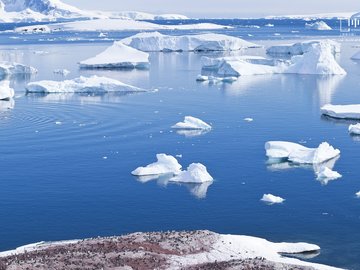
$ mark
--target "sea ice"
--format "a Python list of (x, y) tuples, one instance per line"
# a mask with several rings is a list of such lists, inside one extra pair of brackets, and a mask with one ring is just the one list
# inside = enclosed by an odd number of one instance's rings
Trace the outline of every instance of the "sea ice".
[(275, 196), (271, 194), (264, 194), (261, 200), (261, 201), (271, 204), (277, 204), (282, 203), (286, 200), (280, 197), (276, 196)]
[(13, 90), (10, 86), (10, 81), (6, 80), (2, 81), (0, 81), (0, 100), (9, 100), (13, 98), (14, 96), (14, 88)]
[(81, 76), (81, 77), (72, 80), (58, 81), (43, 81), (33, 82), (29, 83), (26, 87), (26, 91), (29, 93), (97, 93), (120, 92), (137, 92), (146, 91), (146, 90), (129, 85), (116, 80), (105, 77), (100, 77), (96, 76), (86, 77)]
[(305, 26), (306, 29), (321, 30), (332, 30), (332, 28), (327, 24), (323, 21), (317, 21), (313, 23), (306, 23)]
[(202, 183), (209, 182), (213, 181), (213, 180), (212, 176), (208, 173), (207, 169), (203, 164), (199, 163), (193, 163), (188, 166), (188, 167), (186, 171), (182, 171), (178, 174), (169, 180), (169, 181), (173, 182), (190, 183)]
[(210, 130), (212, 127), (210, 125), (198, 118), (197, 118), (190, 116), (185, 116), (184, 120), (183, 122), (179, 122), (172, 126), (172, 128), (177, 129), (198, 130)]
[(358, 124), (350, 125), (348, 129), (350, 134), (359, 135), (360, 135), (360, 123), (356, 123)]
[(139, 176), (156, 175), (172, 173), (173, 174), (177, 174), (181, 172), (182, 167), (178, 162), (175, 157), (171, 156), (172, 155), (161, 154), (157, 154), (156, 157), (157, 157), (157, 161), (148, 165), (145, 167), (139, 167), (133, 171), (132, 172), (133, 175)]
[(360, 104), (344, 105), (337, 105), (325, 104), (321, 109), (321, 114), (329, 116), (334, 118), (345, 119), (360, 119)]
[(149, 32), (145, 33), (140, 33), (122, 40), (122, 42), (132, 47), (142, 51), (161, 51), (165, 52), (178, 51), (223, 51), (238, 50), (248, 48), (259, 47), (257, 44), (251, 43), (239, 38), (220, 34), (214, 34), (210, 33), (206, 34), (190, 35), (176, 36), (164, 35), (158, 32)]
[(104, 51), (94, 57), (80, 62), (80, 68), (115, 68), (132, 68), (145, 69), (149, 67), (149, 54), (138, 50), (133, 48), (126, 45), (121, 42), (113, 42), (115, 43)]
[(314, 41), (308, 41), (298, 42), (293, 44), (289, 44), (275, 45), (270, 47), (265, 51), (269, 54), (276, 55), (301, 55), (308, 51), (309, 49), (313, 44), (326, 43), (330, 45), (332, 53), (336, 54), (341, 52), (341, 47), (340, 43), (337, 42), (332, 40), (316, 40)]

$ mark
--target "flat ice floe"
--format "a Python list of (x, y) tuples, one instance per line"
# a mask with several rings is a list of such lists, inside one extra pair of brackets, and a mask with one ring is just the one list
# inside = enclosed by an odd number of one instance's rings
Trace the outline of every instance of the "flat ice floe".
[(184, 120), (183, 122), (179, 122), (172, 126), (172, 128), (177, 129), (196, 130), (210, 130), (212, 127), (201, 119), (190, 116), (185, 116)]
[(0, 62), (0, 77), (15, 75), (29, 75), (37, 73), (37, 69), (33, 68), (35, 67), (28, 66), (21, 64), (13, 62)]
[(182, 167), (178, 162), (175, 157), (171, 156), (172, 155), (161, 154), (157, 154), (156, 157), (157, 157), (157, 161), (148, 165), (144, 167), (139, 167), (133, 171), (132, 172), (133, 175), (138, 176), (156, 175), (165, 174), (175, 174), (180, 173)]
[(314, 44), (325, 43), (330, 45), (332, 53), (336, 54), (341, 52), (341, 47), (340, 43), (337, 42), (332, 40), (312, 40), (314, 41), (309, 41), (299, 42), (292, 44), (287, 44), (277, 45), (269, 47), (266, 51), (268, 54), (275, 55), (301, 55), (308, 51), (310, 47)]
[(345, 119), (360, 119), (360, 104), (344, 105), (337, 105), (325, 104), (321, 109), (321, 114), (329, 116), (334, 118)]
[(128, 46), (118, 41), (104, 51), (94, 57), (88, 59), (80, 62), (80, 68), (106, 68), (110, 69), (123, 68), (132, 68), (145, 69), (149, 68), (149, 54), (138, 50)]
[(348, 130), (350, 134), (356, 135), (360, 135), (360, 123), (356, 123), (358, 124), (350, 125), (348, 129)]
[(212, 182), (213, 180), (212, 176), (208, 173), (207, 169), (203, 164), (199, 163), (193, 163), (188, 166), (188, 167), (186, 171), (182, 171), (168, 181), (174, 182), (187, 183), (199, 183)]
[(261, 201), (262, 201), (269, 204), (279, 204), (284, 202), (286, 200), (282, 198), (281, 197), (272, 195), (273, 194), (264, 194), (262, 198), (261, 197)]
[(327, 24), (323, 21), (317, 21), (313, 23), (306, 23), (305, 26), (306, 29), (319, 30), (332, 30), (332, 28)]
[(6, 80), (2, 81), (0, 81), (0, 100), (9, 100), (14, 97), (14, 88), (13, 90), (10, 86), (10, 81)]
[(321, 143), (317, 148), (308, 148), (302, 145), (295, 143), (283, 141), (270, 141), (265, 144), (266, 156), (271, 159), (283, 160), (287, 160), (294, 163), (303, 164), (318, 164), (323, 163), (340, 155), (340, 150), (336, 149), (330, 145), (326, 142)]
[(81, 76), (72, 80), (58, 81), (49, 81), (47, 80), (29, 83), (26, 87), (27, 93), (87, 93), (92, 94), (114, 92), (142, 92), (146, 90), (120, 82), (120, 81), (105, 77), (100, 77), (96, 76), (86, 77)]
[(147, 33), (140, 33), (122, 40), (122, 42), (132, 47), (142, 51), (154, 52), (159, 51), (165, 52), (180, 51), (225, 51), (238, 50), (247, 48), (260, 47), (255, 44), (236, 37), (219, 34), (211, 34), (213, 33), (206, 34), (190, 35), (176, 36), (164, 35), (158, 32), (149, 32)]

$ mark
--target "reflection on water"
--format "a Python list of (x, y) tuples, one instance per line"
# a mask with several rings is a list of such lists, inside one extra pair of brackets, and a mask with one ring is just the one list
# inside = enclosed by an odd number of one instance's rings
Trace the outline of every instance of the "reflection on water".
[(10, 98), (12, 99), (6, 100), (0, 100), (0, 111), (5, 111), (10, 109), (14, 109), (15, 105), (15, 103), (14, 99)]
[(176, 133), (180, 135), (182, 135), (188, 138), (200, 136), (205, 134), (209, 132), (211, 130), (199, 130), (201, 129), (197, 130), (183, 129), (181, 130), (177, 130)]

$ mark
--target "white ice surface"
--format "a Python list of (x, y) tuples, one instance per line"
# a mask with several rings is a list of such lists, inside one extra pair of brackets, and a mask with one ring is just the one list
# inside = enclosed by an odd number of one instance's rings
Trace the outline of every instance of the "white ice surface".
[(184, 120), (183, 122), (179, 122), (172, 126), (172, 128), (177, 129), (197, 130), (210, 130), (212, 127), (201, 119), (190, 116), (185, 116)]
[(350, 125), (348, 129), (350, 134), (359, 135), (360, 135), (360, 123), (356, 123), (358, 124)]
[(213, 180), (212, 176), (208, 173), (207, 169), (203, 164), (199, 163), (193, 163), (188, 166), (188, 167), (186, 171), (182, 171), (178, 174), (169, 180), (169, 181), (173, 182), (190, 183), (202, 183), (209, 182), (213, 181)]
[(10, 81), (6, 80), (2, 80), (4, 81), (0, 81), (0, 100), (9, 100), (14, 97), (14, 88), (13, 90), (10, 86)]
[(307, 23), (305, 24), (305, 28), (315, 30), (332, 30), (332, 28), (323, 21), (317, 21), (313, 23)]
[(182, 167), (178, 162), (175, 157), (169, 155), (163, 154), (157, 154), (156, 157), (157, 157), (157, 161), (148, 165), (144, 167), (139, 167), (133, 171), (132, 172), (133, 175), (140, 176), (155, 175), (166, 174), (170, 173), (175, 174), (180, 173)]
[(56, 69), (52, 72), (55, 74), (58, 74), (64, 76), (66, 76), (70, 74), (71, 72), (69, 70), (65, 69)]
[(342, 175), (337, 172), (332, 170), (329, 168), (325, 166), (317, 173), (317, 180), (319, 180), (325, 183), (325, 182), (327, 183), (328, 181), (335, 180), (342, 177)]
[(325, 104), (321, 109), (322, 114), (332, 117), (342, 119), (360, 119), (360, 104), (344, 105), (337, 105)]

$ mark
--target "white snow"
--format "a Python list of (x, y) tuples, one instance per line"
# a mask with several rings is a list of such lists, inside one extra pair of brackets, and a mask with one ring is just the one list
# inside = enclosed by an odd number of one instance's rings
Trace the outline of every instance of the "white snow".
[(66, 69), (56, 69), (52, 72), (55, 74), (58, 74), (64, 76), (66, 76), (70, 74), (70, 71)]
[(337, 172), (332, 170), (329, 168), (325, 166), (317, 173), (317, 180), (319, 180), (326, 183), (331, 180), (335, 180), (342, 177), (342, 175)]
[(272, 46), (270, 47), (266, 50), (268, 54), (278, 55), (282, 55), (286, 54), (291, 55), (301, 55), (308, 51), (310, 47), (314, 44), (325, 43), (330, 44), (333, 55), (341, 52), (341, 44), (335, 41), (331, 40), (310, 40), (312, 41), (307, 41), (299, 42), (292, 44), (285, 44)]
[(350, 125), (348, 129), (348, 130), (350, 134), (359, 135), (360, 135), (360, 123), (356, 123), (358, 124)]
[(313, 23), (306, 23), (305, 26), (306, 29), (321, 30), (332, 30), (332, 28), (323, 21), (317, 21)]
[(185, 116), (184, 120), (183, 122), (179, 122), (172, 126), (172, 128), (177, 129), (199, 130), (210, 130), (212, 127), (201, 119), (190, 116)]
[(162, 154), (158, 154), (156, 155), (157, 161), (155, 162), (150, 164), (145, 167), (139, 167), (133, 171), (132, 170), (132, 174), (138, 176), (155, 175), (166, 174), (170, 173), (175, 174), (180, 173), (182, 167), (178, 162), (175, 157), (174, 157), (170, 155)]
[(264, 194), (261, 200), (261, 201), (271, 204), (279, 204), (284, 202), (286, 200), (278, 196), (275, 196), (271, 194)]
[(81, 76), (72, 80), (58, 81), (45, 81), (32, 82), (27, 85), (26, 89), (28, 93), (97, 93), (120, 92), (133, 92), (146, 91), (146, 90), (129, 85), (116, 80), (105, 77), (100, 77), (96, 76), (86, 77)]
[(0, 62), (0, 77), (2, 77), (12, 75), (28, 74), (29, 75), (37, 73), (37, 69), (33, 68), (35, 67), (28, 66), (14, 62)]
[(141, 51), (164, 51), (168, 52), (173, 51), (223, 51), (238, 50), (248, 48), (258, 47), (258, 45), (251, 43), (239, 38), (220, 34), (213, 34), (211, 33), (205, 34), (176, 36), (164, 35), (158, 32), (146, 32), (137, 34), (128, 38), (123, 39), (122, 42)]
[(14, 97), (14, 88), (13, 90), (10, 86), (10, 81), (6, 80), (2, 81), (0, 81), (0, 100), (9, 100)]
[(266, 154), (268, 158), (273, 159), (284, 159), (294, 163), (303, 164), (319, 164), (334, 158), (340, 155), (340, 151), (334, 148), (326, 142), (321, 143), (317, 148), (308, 148), (302, 145), (295, 143), (283, 141), (268, 141), (265, 145)]
[(346, 119), (360, 119), (360, 104), (346, 105), (337, 105), (325, 104), (321, 109), (322, 114), (335, 118)]
[(208, 173), (207, 169), (203, 164), (199, 163), (193, 163), (188, 166), (188, 167), (186, 171), (182, 171), (178, 174), (169, 180), (169, 181), (173, 182), (190, 183), (202, 183), (209, 182), (213, 181), (213, 180), (212, 176)]
[(83, 68), (132, 68), (145, 69), (149, 67), (149, 54), (138, 50), (133, 48), (126, 45), (121, 42), (114, 42), (113, 45), (108, 48), (104, 51), (94, 57), (88, 59), (80, 62), (80, 67)]

